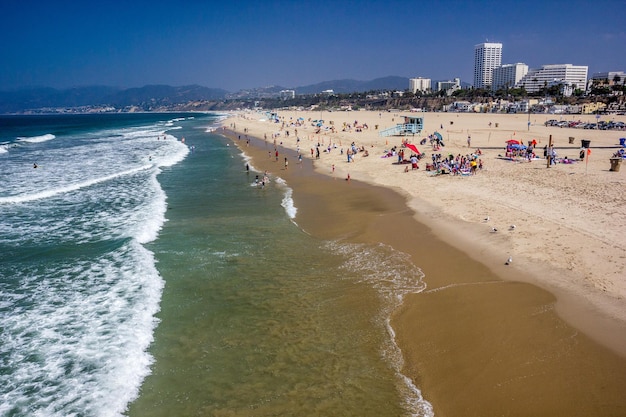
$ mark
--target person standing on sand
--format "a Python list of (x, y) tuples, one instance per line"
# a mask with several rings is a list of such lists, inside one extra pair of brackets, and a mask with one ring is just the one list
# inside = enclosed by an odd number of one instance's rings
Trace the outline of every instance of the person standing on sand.
[(284, 158), (284, 162), (285, 170), (289, 169), (288, 168), (288, 161), (287, 157)]
[(468, 133), (467, 142), (468, 148), (472, 147), (471, 146), (471, 137)]

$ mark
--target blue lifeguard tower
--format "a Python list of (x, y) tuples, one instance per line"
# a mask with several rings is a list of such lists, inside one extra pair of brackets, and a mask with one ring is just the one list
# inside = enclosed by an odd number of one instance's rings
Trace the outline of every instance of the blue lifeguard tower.
[(390, 136), (400, 136), (408, 134), (419, 134), (423, 129), (423, 117), (404, 116), (404, 123), (399, 123), (392, 127), (380, 131), (379, 135), (383, 137)]
[(271, 121), (277, 123), (279, 122), (279, 118), (277, 113), (275, 112), (266, 111), (265, 113), (267, 118)]

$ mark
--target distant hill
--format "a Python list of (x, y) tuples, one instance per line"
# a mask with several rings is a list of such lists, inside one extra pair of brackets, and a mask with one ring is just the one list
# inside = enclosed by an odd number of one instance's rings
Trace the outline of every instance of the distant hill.
[(56, 107), (76, 107), (97, 104), (104, 104), (102, 98), (113, 95), (120, 90), (112, 87), (98, 86), (92, 86), (90, 87), (83, 87), (60, 90), (43, 87), (38, 87), (23, 89), (12, 91), (0, 91), (0, 113), (7, 113), (16, 112), (33, 109)]
[(86, 106), (114, 106), (118, 108), (147, 104), (162, 105), (168, 105), (184, 103), (200, 100), (215, 100), (224, 99), (228, 92), (224, 90), (204, 87), (196, 85), (177, 87), (162, 85), (149, 85), (140, 88), (122, 89), (112, 87), (98, 86), (82, 87), (60, 90), (49, 88), (33, 88), (10, 91), (0, 91), (0, 113), (9, 113), (26, 111), (31, 109), (77, 107)]
[[(0, 91), (0, 113), (17, 113), (32, 110), (68, 108), (77, 108), (85, 106), (110, 106), (121, 109), (133, 106), (138, 106), (146, 110), (170, 108), (193, 102), (215, 102), (226, 99), (235, 100), (261, 99), (279, 97), (280, 91), (288, 88), (277, 86), (262, 87), (242, 90), (232, 94), (222, 89), (192, 85), (175, 87), (167, 85), (147, 85), (143, 87), (126, 89), (103, 86), (80, 87), (61, 90), (50, 88), (31, 88), (12, 91)], [(409, 86), (409, 78), (396, 76), (389, 76), (367, 81), (348, 79), (328, 81), (315, 84), (292, 88), (299, 95), (318, 94), (326, 90), (332, 90), (336, 93), (347, 93), (389, 90), (405, 91)]]
[(295, 88), (296, 94), (316, 94), (326, 90), (332, 90), (336, 93), (344, 93), (363, 92), (375, 90), (399, 90), (403, 91), (409, 87), (409, 79), (405, 77), (392, 76), (379, 78), (369, 81), (360, 81), (351, 79), (347, 79), (328, 81), (310, 85)]
[(118, 107), (137, 105), (145, 103), (154, 102), (161, 105), (186, 103), (190, 101), (224, 99), (228, 91), (221, 89), (209, 88), (201, 86), (195, 85), (176, 87), (165, 85), (148, 85), (140, 88), (133, 88), (120, 91), (112, 95), (105, 97), (106, 103)]

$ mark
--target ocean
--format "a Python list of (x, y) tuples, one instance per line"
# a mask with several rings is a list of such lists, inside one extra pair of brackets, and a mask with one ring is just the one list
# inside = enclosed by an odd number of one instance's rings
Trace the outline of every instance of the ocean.
[(429, 416), (433, 409), (402, 371), (402, 357), (388, 321), (405, 294), (424, 290), (423, 275), (404, 255), (387, 246), (319, 240), (299, 227), (290, 185), (274, 174), (263, 188), (255, 184), (255, 164), (228, 139), (213, 132), (222, 117), (216, 113), (0, 116), (0, 369), (0, 416), (303, 416)]

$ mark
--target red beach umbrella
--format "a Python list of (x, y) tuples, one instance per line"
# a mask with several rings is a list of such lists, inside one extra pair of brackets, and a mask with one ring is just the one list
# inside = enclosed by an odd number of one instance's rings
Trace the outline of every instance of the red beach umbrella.
[(406, 143), (405, 146), (413, 151), (418, 155), (421, 155), (421, 153), (418, 149), (414, 144)]
[(511, 139), (511, 140), (506, 141), (506, 143), (511, 144), (520, 144), (520, 141)]

